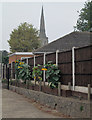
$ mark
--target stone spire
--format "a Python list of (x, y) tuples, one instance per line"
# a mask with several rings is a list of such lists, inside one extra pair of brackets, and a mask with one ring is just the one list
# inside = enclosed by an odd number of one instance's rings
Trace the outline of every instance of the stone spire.
[(41, 47), (47, 44), (48, 44), (48, 38), (46, 37), (45, 28), (44, 13), (43, 10), (43, 5), (42, 8), (41, 14), (40, 25), (40, 31), (39, 38), (41, 41)]

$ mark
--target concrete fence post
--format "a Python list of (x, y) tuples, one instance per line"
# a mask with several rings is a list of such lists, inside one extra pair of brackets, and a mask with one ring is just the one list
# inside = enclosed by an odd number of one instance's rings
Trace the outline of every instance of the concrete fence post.
[(41, 91), (42, 87), (42, 81), (40, 79), (39, 84), (39, 91)]
[(75, 50), (74, 52), (75, 47), (73, 47), (72, 50), (72, 73), (73, 85), (73, 90), (75, 90)]
[(91, 89), (90, 84), (88, 84), (88, 98), (89, 102), (90, 100)]
[(35, 66), (35, 54), (34, 56), (34, 68)]
[(58, 66), (58, 56), (59, 50), (56, 50), (56, 66)]
[(28, 57), (26, 60), (27, 66), (28, 64)]
[(68, 90), (71, 90), (71, 82), (68, 82)]
[(61, 84), (62, 83), (58, 82), (58, 96), (61, 96)]

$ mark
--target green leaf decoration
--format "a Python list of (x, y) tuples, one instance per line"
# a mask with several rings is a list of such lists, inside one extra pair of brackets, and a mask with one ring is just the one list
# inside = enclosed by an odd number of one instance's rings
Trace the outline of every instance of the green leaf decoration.
[(46, 72), (46, 78), (48, 82), (50, 87), (53, 88), (57, 87), (58, 85), (59, 80), (61, 76), (60, 74), (60, 70), (58, 68), (55, 64), (52, 64), (52, 61), (50, 61), (44, 66), (47, 68), (48, 68)]
[(53, 80), (58, 81), (59, 79), (59, 77), (58, 76), (54, 76), (53, 79)]
[(57, 75), (60, 71), (61, 70), (57, 70), (53, 73)]

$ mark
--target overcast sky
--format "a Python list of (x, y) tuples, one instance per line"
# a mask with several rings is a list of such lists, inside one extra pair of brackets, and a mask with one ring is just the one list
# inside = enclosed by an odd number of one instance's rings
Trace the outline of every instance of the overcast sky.
[(9, 41), (9, 36), (12, 30), (17, 27), (20, 23), (27, 22), (34, 25), (34, 27), (36, 27), (39, 31), (40, 20), (42, 4), (43, 4), (44, 9), (45, 25), (46, 30), (46, 34), (49, 40), (49, 42), (51, 42), (56, 39), (65, 35), (73, 31), (74, 30), (73, 27), (75, 25), (78, 18), (78, 14), (77, 11), (79, 11), (84, 5), (84, 1), (82, 0), (82, 2), (42, 2), (44, 3), (40, 2), (6, 2), (0, 3), (0, 13), (3, 13), (1, 14), (0, 15), (0, 27), (2, 24), (2, 29), (0, 29), (0, 49), (1, 51), (1, 49), (9, 51), (9, 46), (7, 42), (8, 39)]

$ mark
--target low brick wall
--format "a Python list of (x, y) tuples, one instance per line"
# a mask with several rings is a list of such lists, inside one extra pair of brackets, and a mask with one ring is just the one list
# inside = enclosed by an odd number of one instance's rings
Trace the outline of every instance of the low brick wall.
[(50, 95), (42, 92), (26, 89), (13, 86), (10, 86), (10, 90), (11, 90), (20, 94), (24, 95), (25, 97), (33, 99), (40, 102), (42, 104), (50, 106), (50, 107), (55, 109), (60, 112), (71, 117), (82, 118), (90, 118), (90, 102), (85, 100), (79, 100), (71, 98), (60, 97), (58, 96)]

